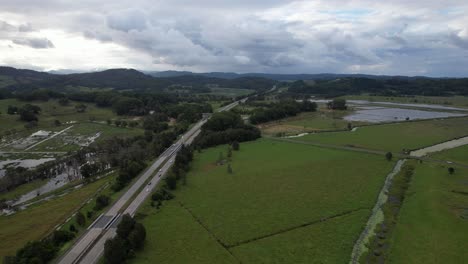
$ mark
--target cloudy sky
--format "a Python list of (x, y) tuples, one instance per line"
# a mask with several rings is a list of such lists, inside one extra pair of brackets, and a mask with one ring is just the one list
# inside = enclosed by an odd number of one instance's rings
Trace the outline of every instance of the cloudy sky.
[(187, 70), (199, 72), (216, 71), (287, 73), (357, 73), (442, 76), (468, 76), (468, 0), (318, 0), (304, 1), (270, 0), (131, 0), (93, 1), (87, 0), (0, 0), (0, 65), (41, 70), (57, 70), (61, 69), (90, 70), (123, 67), (144, 70)]

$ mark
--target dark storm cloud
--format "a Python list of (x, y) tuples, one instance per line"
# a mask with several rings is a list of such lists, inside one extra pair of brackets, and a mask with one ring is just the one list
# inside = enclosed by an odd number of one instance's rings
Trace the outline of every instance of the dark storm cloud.
[(16, 39), (12, 40), (13, 43), (19, 45), (28, 46), (35, 49), (44, 49), (53, 48), (55, 47), (53, 43), (49, 40), (46, 38), (25, 38), (23, 39)]

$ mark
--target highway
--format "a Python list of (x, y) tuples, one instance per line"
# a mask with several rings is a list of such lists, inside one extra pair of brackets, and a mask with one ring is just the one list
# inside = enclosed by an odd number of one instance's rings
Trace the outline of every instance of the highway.
[[(133, 184), (111, 207), (108, 211), (101, 215), (92, 223), (88, 229), (62, 257), (56, 262), (62, 264), (87, 263), (97, 263), (104, 251), (104, 245), (107, 240), (115, 236), (116, 232), (116, 228), (122, 215), (127, 214), (134, 215), (139, 207), (151, 193), (169, 169), (173, 162), (177, 153), (183, 144), (191, 144), (193, 140), (201, 131), (201, 127), (210, 117), (201, 120), (197, 123), (170, 147), (163, 152), (157, 159)], [(239, 104), (239, 102), (245, 102), (247, 97), (239, 101), (236, 101), (219, 109), (218, 112), (230, 110)], [(159, 167), (160, 171), (157, 171)]]

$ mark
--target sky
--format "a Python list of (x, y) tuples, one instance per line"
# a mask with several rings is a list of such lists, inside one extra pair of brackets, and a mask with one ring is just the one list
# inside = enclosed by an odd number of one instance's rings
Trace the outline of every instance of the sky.
[(199, 72), (223, 71), (228, 72), (301, 73), (357, 73), (414, 76), (419, 75), (438, 77), (468, 77), (468, 0), (322, 0), (300, 1), (274, 0), (240, 0), (234, 1), (212, 0), (103, 0), (99, 1), (83, 0), (0, 0), (0, 65), (46, 71), (67, 69), (83, 71), (89, 71), (113, 68), (132, 68), (149, 71), (180, 70)]

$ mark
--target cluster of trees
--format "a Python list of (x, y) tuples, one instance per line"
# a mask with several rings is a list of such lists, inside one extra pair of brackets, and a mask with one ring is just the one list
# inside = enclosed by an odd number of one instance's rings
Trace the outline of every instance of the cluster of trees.
[(30, 104), (26, 104), (21, 107), (20, 107), (9, 105), (7, 109), (7, 113), (10, 115), (19, 114), (20, 116), (20, 120), (28, 122), (32, 122), (33, 121), (37, 122), (39, 120), (38, 119), (37, 115), (40, 114), (41, 110), (40, 106)]
[(403, 77), (371, 78), (361, 77), (347, 77), (333, 80), (317, 80), (311, 85), (301, 80), (292, 83), (289, 88), (289, 92), (303, 94), (313, 94), (328, 97), (335, 97), (345, 95), (367, 93), (385, 96), (412, 95), (439, 96), (468, 95), (468, 78), (461, 79), (441, 79), (417, 77), (413, 78)]
[(145, 162), (141, 160), (131, 160), (127, 162), (125, 162), (120, 164), (119, 170), (119, 174), (116, 181), (112, 186), (113, 191), (118, 191), (122, 189), (124, 187), (134, 178), (142, 171), (143, 171), (146, 166)]
[(345, 110), (347, 109), (346, 100), (344, 99), (338, 98), (336, 98), (326, 104), (328, 109), (337, 110)]
[(184, 185), (186, 182), (186, 174), (189, 169), (190, 163), (193, 159), (193, 152), (191, 148), (183, 145), (177, 154), (175, 159), (174, 164), (165, 179), (167, 188), (170, 190), (176, 189), (178, 180), (182, 179)]
[(72, 232), (60, 230), (56, 230), (49, 236), (42, 240), (32, 241), (28, 242), (25, 246), (17, 251), (16, 256), (12, 257), (5, 257), (4, 262), (9, 264), (44, 263), (49, 263), (55, 257), (62, 245), (71, 240), (75, 237), (75, 234)]
[(240, 115), (231, 111), (223, 112), (215, 113), (202, 127), (201, 132), (194, 141), (194, 145), (200, 148), (204, 148), (224, 144), (230, 144), (235, 141), (240, 142), (254, 140), (261, 137), (261, 133), (259, 129), (250, 125), (245, 125)]
[(39, 165), (32, 169), (28, 169), (20, 166), (16, 167), (8, 167), (5, 172), (5, 174), (0, 180), (0, 192), (4, 192), (9, 191), (15, 188), (20, 185), (30, 182), (37, 179), (46, 179), (54, 176), (61, 173), (68, 172), (70, 167), (74, 167), (75, 156), (65, 158), (47, 162)]
[(125, 263), (127, 259), (133, 257), (136, 251), (143, 248), (146, 237), (146, 232), (145, 228), (142, 224), (135, 221), (129, 214), (124, 214), (120, 222), (117, 227), (117, 236), (113, 238), (106, 241), (104, 249), (104, 258), (106, 263), (113, 264)]
[(250, 122), (253, 124), (257, 124), (280, 119), (291, 116), (294, 116), (301, 112), (307, 112), (316, 111), (317, 107), (316, 103), (305, 100), (300, 103), (293, 100), (287, 100), (274, 103), (270, 104), (265, 108), (260, 108), (255, 110), (250, 117)]

